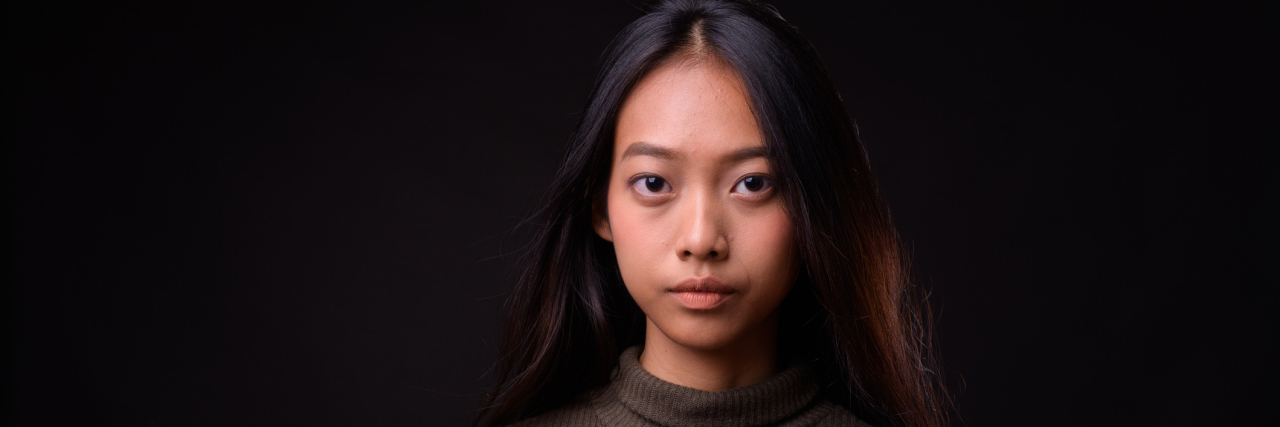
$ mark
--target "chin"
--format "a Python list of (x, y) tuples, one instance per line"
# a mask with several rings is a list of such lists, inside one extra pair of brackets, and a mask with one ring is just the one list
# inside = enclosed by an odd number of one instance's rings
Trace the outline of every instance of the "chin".
[(717, 319), (713, 320), (701, 319), (688, 319), (680, 322), (668, 329), (660, 328), (669, 339), (680, 346), (700, 351), (714, 351), (723, 349), (741, 340), (745, 334), (741, 327), (728, 319)]

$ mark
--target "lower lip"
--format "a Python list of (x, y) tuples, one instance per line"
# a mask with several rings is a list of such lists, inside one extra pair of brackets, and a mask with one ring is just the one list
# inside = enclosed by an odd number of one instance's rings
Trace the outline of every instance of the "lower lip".
[(732, 295), (731, 293), (707, 292), (672, 292), (673, 296), (687, 308), (695, 310), (708, 310), (716, 307), (720, 305)]

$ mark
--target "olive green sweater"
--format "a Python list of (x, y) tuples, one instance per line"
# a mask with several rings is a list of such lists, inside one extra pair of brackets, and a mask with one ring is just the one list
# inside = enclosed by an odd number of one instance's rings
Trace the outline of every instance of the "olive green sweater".
[(619, 366), (610, 384), (588, 398), (514, 425), (520, 427), (565, 426), (780, 426), (867, 426), (845, 409), (819, 398), (819, 388), (807, 364), (798, 364), (760, 383), (718, 392), (703, 391), (668, 383), (651, 375), (641, 367), (638, 360), (640, 347), (631, 347), (621, 354)]

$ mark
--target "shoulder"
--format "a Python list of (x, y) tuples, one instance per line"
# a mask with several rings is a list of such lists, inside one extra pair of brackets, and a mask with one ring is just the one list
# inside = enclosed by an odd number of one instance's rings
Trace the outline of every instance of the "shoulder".
[(523, 420), (509, 426), (512, 427), (533, 427), (568, 426), (572, 427), (603, 426), (598, 417), (590, 401), (584, 399), (580, 400), (537, 416)]
[(823, 401), (817, 405), (817, 412), (826, 414), (813, 425), (823, 427), (847, 426), (864, 427), (871, 427), (870, 425), (859, 419), (848, 410), (840, 406), (827, 401)]

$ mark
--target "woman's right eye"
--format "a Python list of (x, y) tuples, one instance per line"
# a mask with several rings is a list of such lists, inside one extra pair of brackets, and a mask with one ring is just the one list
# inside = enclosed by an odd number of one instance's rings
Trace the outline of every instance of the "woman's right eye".
[(655, 196), (659, 194), (671, 191), (669, 183), (661, 177), (653, 176), (645, 176), (637, 179), (632, 184), (636, 191), (647, 196)]

